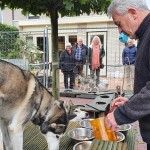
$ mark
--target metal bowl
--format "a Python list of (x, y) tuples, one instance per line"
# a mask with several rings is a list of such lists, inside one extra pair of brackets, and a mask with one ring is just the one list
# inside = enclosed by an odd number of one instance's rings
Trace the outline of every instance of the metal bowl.
[(79, 122), (80, 126), (85, 128), (92, 129), (92, 127), (90, 123), (91, 120), (94, 120), (92, 119), (85, 119), (83, 120), (82, 120)]
[(119, 142), (124, 141), (125, 137), (125, 135), (124, 134), (120, 132), (116, 132), (117, 138), (118, 140), (115, 142)]
[[(73, 150), (89, 150), (92, 143), (92, 141), (83, 141), (81, 142), (80, 142), (74, 145)], [(115, 142), (120, 142), (124, 140), (125, 138), (125, 136), (121, 133), (120, 132), (116, 132), (118, 139), (119, 140)]]
[(125, 125), (120, 125), (118, 131), (127, 131), (131, 129), (131, 124), (123, 124)]
[(73, 129), (68, 132), (68, 136), (73, 139), (79, 141), (83, 141), (90, 140), (94, 138), (93, 133), (91, 129), (83, 128), (75, 128)]
[(90, 146), (92, 142), (93, 141), (82, 141), (84, 142), (80, 142), (74, 145), (73, 150), (89, 150)]

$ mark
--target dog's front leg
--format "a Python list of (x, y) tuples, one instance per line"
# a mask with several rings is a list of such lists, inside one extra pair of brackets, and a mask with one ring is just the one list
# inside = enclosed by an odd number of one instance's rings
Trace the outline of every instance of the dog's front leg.
[(4, 142), (5, 148), (7, 150), (12, 150), (12, 144), (10, 138), (10, 136), (8, 130), (8, 123), (7, 123), (2, 119), (0, 119), (0, 127), (1, 129), (0, 130), (2, 134), (2, 138), (1, 141), (2, 139), (1, 144), (0, 150), (4, 150), (3, 145)]
[(1, 129), (0, 131), (0, 150), (4, 150), (3, 145), (3, 139)]
[(16, 126), (16, 128), (11, 128), (11, 126), (9, 126), (9, 129), (8, 127), (9, 131), (10, 138), (13, 148), (13, 150), (23, 150), (23, 131), (22, 126), (18, 127), (20, 126)]
[(59, 150), (59, 147), (60, 139), (55, 136), (57, 135), (51, 132), (46, 133), (48, 134), (43, 134), (46, 139), (48, 146), (48, 150)]

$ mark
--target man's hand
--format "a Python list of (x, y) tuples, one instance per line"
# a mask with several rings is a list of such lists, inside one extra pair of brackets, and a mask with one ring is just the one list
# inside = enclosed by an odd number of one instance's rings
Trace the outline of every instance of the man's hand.
[(106, 126), (110, 129), (114, 131), (116, 131), (118, 128), (118, 126), (115, 119), (114, 114), (115, 109), (119, 106), (121, 106), (125, 104), (128, 100), (127, 98), (123, 97), (119, 97), (115, 99), (112, 101), (112, 102), (110, 110), (107, 116), (106, 117), (106, 121), (105, 119), (106, 123)]
[(116, 122), (114, 115), (114, 111), (110, 113), (106, 116), (106, 117), (105, 121), (106, 125), (107, 128), (113, 130), (113, 131), (117, 131), (118, 129), (118, 124)]
[(115, 106), (113, 105), (117, 106), (121, 106), (125, 104), (128, 100), (128, 98), (123, 97), (119, 97), (115, 99), (114, 99), (111, 104), (111, 106)]
[(128, 100), (128, 99), (123, 97), (119, 97), (115, 99), (114, 99), (111, 104), (111, 106), (109, 112), (110, 113), (114, 111), (118, 106), (121, 106), (125, 104)]

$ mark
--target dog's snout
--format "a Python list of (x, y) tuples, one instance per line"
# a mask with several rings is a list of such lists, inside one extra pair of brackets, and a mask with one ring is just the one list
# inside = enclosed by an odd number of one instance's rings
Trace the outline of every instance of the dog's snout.
[(44, 134), (46, 134), (47, 133), (49, 129), (48, 122), (44, 122), (46, 123), (43, 123), (40, 127), (41, 132)]

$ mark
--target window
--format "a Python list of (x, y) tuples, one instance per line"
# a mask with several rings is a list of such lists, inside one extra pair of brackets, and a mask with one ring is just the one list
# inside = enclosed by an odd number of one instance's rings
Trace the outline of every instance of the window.
[(40, 17), (41, 16), (36, 16), (32, 14), (29, 14), (28, 17), (28, 19), (39, 19)]
[(76, 44), (77, 40), (77, 35), (71, 35), (73, 36), (69, 36), (69, 41), (72, 45), (72, 46)]
[[(44, 51), (44, 37), (37, 37), (37, 45), (39, 47), (39, 50)], [(43, 61), (49, 61), (49, 58), (46, 56), (46, 53), (45, 53), (45, 56), (44, 53), (43, 54), (41, 53), (41, 60), (43, 62)], [(46, 46), (46, 37), (45, 37), (45, 46)], [(45, 58), (45, 60), (43, 60)], [(49, 55), (49, 54), (48, 54)], [(44, 55), (44, 56), (43, 55)]]
[(33, 44), (33, 37), (26, 37), (26, 41), (28, 46), (32, 46)]
[(44, 41), (43, 37), (37, 37), (37, 45), (42, 52), (44, 50), (43, 39)]
[(63, 36), (59, 36), (58, 39), (58, 46), (59, 56), (60, 54), (65, 48), (65, 37)]

